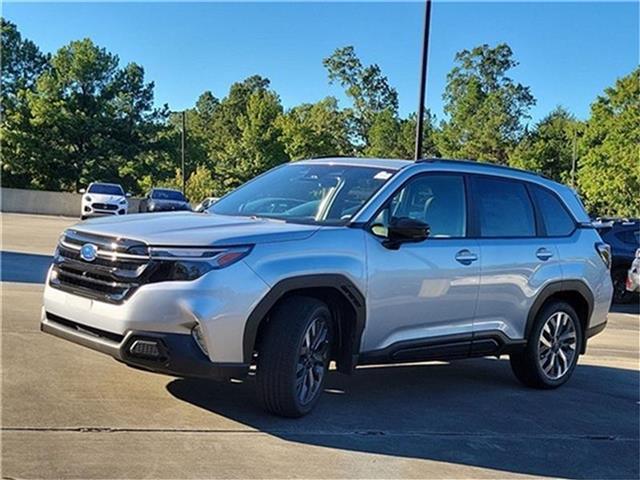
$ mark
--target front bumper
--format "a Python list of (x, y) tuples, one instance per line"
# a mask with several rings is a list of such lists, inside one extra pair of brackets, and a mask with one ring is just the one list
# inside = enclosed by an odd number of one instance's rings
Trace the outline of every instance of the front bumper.
[(42, 308), (41, 331), (108, 355), (132, 367), (164, 374), (181, 377), (199, 377), (217, 380), (227, 380), (231, 378), (243, 378), (248, 372), (248, 365), (240, 363), (214, 363), (202, 352), (189, 334), (137, 331), (130, 330), (124, 335), (118, 335), (72, 321), (47, 312)]

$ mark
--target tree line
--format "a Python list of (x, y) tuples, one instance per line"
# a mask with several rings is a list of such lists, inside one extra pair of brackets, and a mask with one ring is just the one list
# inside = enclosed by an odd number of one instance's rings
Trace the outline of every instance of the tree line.
[[(118, 57), (87, 39), (73, 41), (52, 54), (43, 54), (35, 44), (21, 35), (16, 25), (3, 19), (1, 26), (2, 81), (0, 126), (2, 187), (75, 191), (92, 181), (119, 181), (126, 189), (138, 195), (153, 186), (181, 186), (180, 156), (181, 114), (154, 103), (154, 83), (146, 79), (143, 67), (135, 63), (121, 65)], [(425, 156), (470, 159), (532, 170), (576, 187), (591, 213), (601, 215), (640, 216), (640, 171), (638, 146), (640, 142), (640, 67), (618, 80), (593, 101), (589, 118), (581, 122), (562, 106), (531, 126), (529, 112), (536, 101), (531, 89), (509, 77), (517, 62), (508, 44), (482, 45), (457, 53), (443, 94), (444, 116), (440, 119), (426, 111), (423, 143)], [(223, 98), (205, 90), (186, 114), (187, 136), (186, 156), (187, 196), (192, 200), (222, 194), (276, 165), (309, 157), (335, 155), (412, 158), (415, 139), (416, 115), (400, 116), (397, 92), (377, 64), (364, 65), (352, 46), (337, 49), (323, 61), (328, 81), (342, 86), (350, 104), (342, 108), (334, 96), (286, 109), (267, 78), (255, 75), (233, 84)]]

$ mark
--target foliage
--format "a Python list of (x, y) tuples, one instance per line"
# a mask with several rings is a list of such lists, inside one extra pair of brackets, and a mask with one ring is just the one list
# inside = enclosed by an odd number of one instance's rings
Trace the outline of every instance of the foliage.
[(347, 114), (338, 108), (337, 100), (332, 97), (328, 97), (314, 104), (304, 104), (294, 107), (278, 118), (277, 125), (281, 131), (280, 139), (284, 145), (285, 153), (293, 160), (322, 156), (343, 155), (349, 155), (353, 153), (353, 148), (349, 141), (349, 130)]
[[(154, 106), (154, 83), (146, 81), (142, 67), (134, 63), (121, 66), (118, 57), (87, 39), (70, 42), (51, 55), (41, 53), (33, 42), (23, 38), (14, 24), (1, 19), (2, 88), (0, 125), (2, 186), (74, 191), (92, 181), (113, 181), (138, 194), (158, 185), (182, 187), (181, 164), (182, 113)], [(569, 182), (572, 162), (576, 155), (579, 188), (593, 214), (640, 215), (637, 195), (640, 188), (638, 148), (640, 141), (639, 69), (620, 80), (592, 105), (591, 118), (581, 123), (563, 108), (557, 108), (527, 132), (528, 111), (535, 102), (529, 88), (509, 78), (517, 63), (509, 46), (502, 44), (492, 47), (484, 45), (457, 53), (444, 93), (445, 117), (439, 122), (427, 111), (424, 120), (423, 156), (477, 159), (538, 171), (561, 182)], [(397, 92), (377, 64), (364, 65), (351, 45), (338, 49), (323, 61), (330, 81), (342, 85), (351, 104), (343, 109), (333, 96), (284, 110), (279, 97), (266, 78), (255, 75), (233, 84), (225, 96), (218, 97), (208, 90), (202, 93), (193, 107), (185, 110), (185, 162), (187, 196), (195, 202), (212, 195), (219, 196), (268, 169), (288, 161), (317, 156), (358, 155), (392, 158), (414, 158), (416, 115), (400, 116)]]
[(533, 131), (527, 133), (509, 157), (509, 162), (511, 166), (541, 173), (548, 177), (560, 182), (571, 183), (571, 172), (574, 158), (577, 154), (577, 140), (582, 128), (582, 123), (578, 121), (565, 109), (558, 107), (538, 123)]
[(484, 45), (457, 53), (455, 57), (456, 65), (447, 76), (448, 81), (444, 96), (445, 105), (444, 110), (449, 119), (442, 124), (442, 130), (438, 137), (438, 148), (445, 157), (473, 159), (506, 164), (509, 154), (517, 144), (523, 131), (522, 120), (527, 118), (528, 109), (536, 102), (529, 88), (513, 81), (506, 73), (519, 64), (514, 60), (511, 48), (505, 44), (500, 44), (494, 48)]
[(3, 185), (19, 187), (30, 182), (30, 176), (28, 170), (23, 166), (35, 157), (38, 145), (37, 132), (29, 122), (30, 115), (27, 103), (27, 94), (33, 91), (36, 79), (46, 69), (48, 60), (47, 56), (43, 54), (33, 42), (23, 38), (13, 23), (0, 18), (0, 54), (2, 62), (1, 76), (2, 92), (0, 96), (0, 138), (2, 142), (2, 157), (1, 161), (3, 176)]
[(26, 154), (3, 155), (3, 168), (11, 174), (27, 177), (32, 188), (75, 190), (95, 179), (119, 181), (128, 189), (136, 183), (130, 163), (137, 162), (139, 156), (154, 149), (154, 138), (164, 119), (164, 111), (153, 108), (153, 83), (145, 83), (143, 68), (133, 63), (119, 69), (118, 58), (86, 39), (72, 42), (52, 56), (47, 67), (38, 77), (33, 88), (24, 92), (26, 123), (22, 142), (29, 145)]
[(330, 82), (338, 82), (346, 89), (346, 93), (353, 103), (353, 108), (346, 111), (354, 125), (354, 140), (358, 146), (366, 145), (370, 129), (374, 121), (374, 117), (381, 112), (388, 110), (396, 115), (398, 108), (398, 93), (389, 83), (387, 77), (383, 75), (380, 68), (376, 63), (365, 67), (356, 55), (355, 50), (351, 45), (343, 48), (336, 49), (330, 57), (324, 59), (323, 63), (328, 72)]
[(636, 68), (633, 72), (617, 81), (614, 87), (609, 88), (591, 105), (591, 117), (587, 122), (580, 146), (582, 153), (579, 163), (578, 177), (580, 190), (590, 211), (602, 215), (616, 215), (640, 217), (640, 160), (639, 155), (640, 135), (640, 68)]

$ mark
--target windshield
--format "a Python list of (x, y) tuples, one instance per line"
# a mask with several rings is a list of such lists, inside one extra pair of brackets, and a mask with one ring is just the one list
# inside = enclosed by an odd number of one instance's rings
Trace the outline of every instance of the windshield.
[(217, 214), (277, 218), (292, 222), (342, 224), (347, 222), (364, 204), (394, 173), (392, 169), (338, 165), (288, 164), (271, 171), (242, 186), (216, 202), (208, 211)]
[(172, 190), (153, 190), (151, 196), (152, 199), (166, 200), (185, 201), (185, 198), (181, 192)]
[(124, 191), (122, 189), (119, 185), (99, 184), (93, 184), (88, 188), (88, 193), (100, 194), (113, 195), (124, 195)]

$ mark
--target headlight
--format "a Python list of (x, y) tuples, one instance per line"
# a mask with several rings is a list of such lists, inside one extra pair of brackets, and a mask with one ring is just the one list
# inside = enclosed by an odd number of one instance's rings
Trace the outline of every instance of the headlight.
[(92, 200), (90, 196), (86, 195), (85, 194), (84, 200), (90, 202), (92, 201), (90, 200)]
[(160, 247), (150, 247), (149, 253), (152, 260), (161, 263), (153, 275), (151, 281), (186, 281), (196, 279), (212, 270), (222, 269), (231, 265), (248, 255), (251, 250), (252, 246), (240, 246), (242, 247), (219, 248)]
[(120, 200), (119, 203), (121, 205), (125, 205), (127, 202), (126, 198), (124, 198)]

